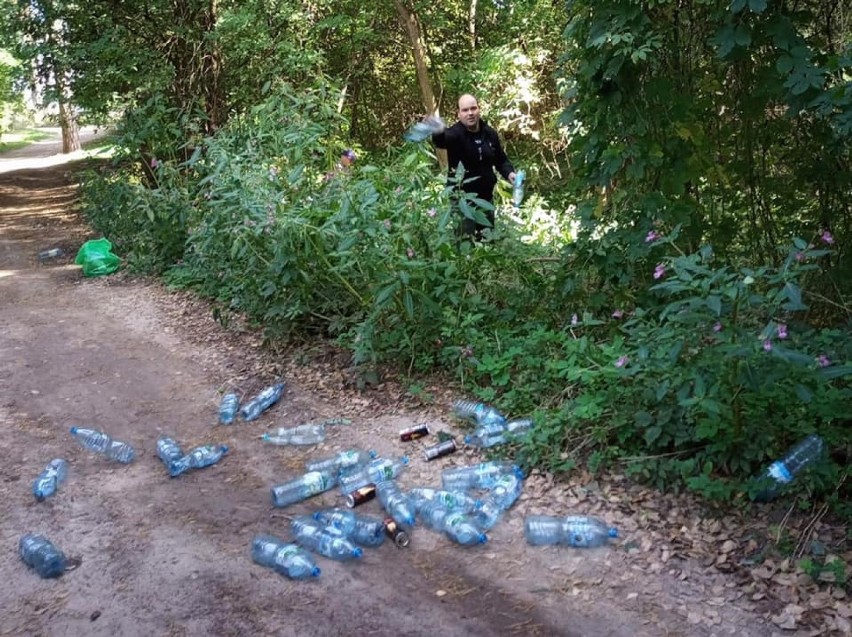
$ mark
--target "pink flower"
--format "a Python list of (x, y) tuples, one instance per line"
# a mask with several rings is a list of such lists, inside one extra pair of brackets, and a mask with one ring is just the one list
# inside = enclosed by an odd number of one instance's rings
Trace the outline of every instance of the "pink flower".
[(762, 344), (764, 351), (768, 352), (772, 351), (773, 346), (772, 343), (771, 339), (765, 339)]
[(574, 326), (578, 325), (579, 321), (578, 319), (578, 315), (575, 313), (574, 313), (571, 318), (571, 325)]
[(788, 335), (787, 328), (786, 324), (779, 324), (776, 326), (776, 330), (778, 338), (782, 340), (786, 339)]
[(628, 356), (624, 355), (619, 358), (614, 364), (616, 368), (621, 368), (628, 364), (629, 358)]
[(804, 253), (798, 250), (795, 254), (795, 259), (797, 262), (801, 262), (805, 260), (805, 258), (806, 258)]
[(437, 214), (437, 210), (433, 207), (427, 210), (427, 214), (430, 218), (434, 218)]
[(717, 333), (722, 331), (723, 330), (723, 326), (721, 322), (717, 322), (713, 325), (712, 329), (714, 333)]
[(660, 234), (653, 230), (652, 230), (647, 233), (647, 234), (645, 238), (645, 242), (648, 243), (654, 242), (660, 238)]
[(652, 277), (656, 280), (662, 278), (665, 274), (666, 270), (664, 264), (660, 263), (656, 266)]
[(817, 357), (817, 362), (820, 367), (826, 367), (832, 365), (831, 361), (826, 355), (822, 354)]
[(832, 235), (828, 229), (824, 229), (820, 237), (823, 242), (827, 244), (834, 244), (834, 239)]
[(617, 309), (612, 313), (612, 317), (616, 319), (620, 319), (622, 318), (624, 314), (622, 310), (621, 309)]
[(150, 166), (152, 169), (156, 169), (159, 164), (158, 160), (154, 157), (152, 157), (150, 161)]
[(413, 259), (415, 256), (415, 252), (413, 248), (409, 247), (407, 250), (407, 255), (409, 259)]

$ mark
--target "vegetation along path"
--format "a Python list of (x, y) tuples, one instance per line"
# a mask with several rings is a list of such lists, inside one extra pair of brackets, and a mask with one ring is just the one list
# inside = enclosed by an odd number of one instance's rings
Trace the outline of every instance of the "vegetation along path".
[[(428, 464), (422, 460), (422, 442), (401, 443), (396, 434), (401, 428), (427, 420), (436, 429), (454, 430), (444, 403), (413, 405), (391, 382), (360, 394), (333, 362), (305, 364), (261, 350), (261, 337), (241, 326), (219, 327), (203, 303), (186, 294), (171, 294), (156, 282), (119, 275), (84, 280), (72, 257), (90, 233), (75, 211), (75, 164), (17, 168), (7, 159), (0, 175), (0, 413), (4, 454), (0, 472), (0, 581), (0, 634), (7, 635), (558, 635), (609, 636), (796, 634), (801, 617), (750, 581), (718, 567), (740, 546), (739, 526), (725, 519), (711, 519), (684, 499), (656, 494), (612, 475), (599, 483), (579, 471), (570, 482), (556, 483), (548, 475), (530, 475), (520, 500), (481, 547), (466, 550), (426, 530), (415, 531), (410, 547), (399, 551), (391, 543), (366, 551), (361, 563), (320, 562), (324, 573), (316, 582), (291, 582), (251, 562), (248, 547), (253, 534), (266, 532), (288, 537), (288, 516), (341, 503), (335, 491), (283, 511), (270, 506), (269, 486), (300, 473), (304, 462), (353, 445), (388, 455), (411, 454), (412, 466), (402, 479), (404, 485), (437, 485), (441, 468), (476, 460), (462, 452)], [(522, 532), (523, 515), (530, 512), (592, 513), (619, 525), (623, 537), (610, 549), (587, 552), (526, 546)], [(289, 382), (285, 398), (259, 421), (227, 428), (215, 425), (217, 400), (226, 387), (250, 394), (278, 376)], [(170, 480), (156, 456), (154, 443), (160, 434), (170, 434), (186, 447), (215, 442), (230, 445), (231, 453), (213, 467)], [(26, 532), (44, 532), (81, 564), (58, 580), (41, 580), (17, 558), (17, 541)], [(277, 426), (336, 416), (348, 417), (353, 424), (333, 429), (322, 446), (303, 449), (264, 446), (258, 435)], [(72, 424), (101, 428), (137, 447), (138, 459), (129, 466), (114, 465), (75, 446), (67, 431)], [(55, 456), (70, 461), (69, 478), (54, 498), (38, 504), (29, 492), (32, 479)], [(59, 245), (67, 256), (40, 264), (36, 253)], [(843, 627), (837, 599), (828, 600), (834, 627)], [(56, 149), (44, 144), (29, 150), (35, 156), (48, 156)], [(377, 515), (379, 506), (372, 501), (362, 508)]]

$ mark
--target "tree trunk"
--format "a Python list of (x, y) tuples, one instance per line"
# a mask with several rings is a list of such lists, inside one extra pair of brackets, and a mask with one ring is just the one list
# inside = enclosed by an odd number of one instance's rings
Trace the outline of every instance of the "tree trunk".
[[(411, 45), (422, 102), (427, 114), (439, 114), (439, 108), (429, 77), (427, 65), (427, 48), (423, 37), (421, 25), (417, 14), (406, 6), (401, 0), (393, 0), (395, 5), (400, 21), (408, 36)], [(437, 153), (439, 162), (443, 168), (447, 165), (446, 151), (438, 149)]]
[(476, 24), (477, 4), (477, 0), (470, 0), (468, 19), (468, 28), (471, 50), (476, 50)]
[(66, 154), (74, 152), (81, 149), (81, 145), (79, 133), (79, 128), (74, 107), (71, 101), (70, 91), (63, 71), (59, 69), (54, 70), (56, 79), (59, 110), (59, 119), (62, 136), (62, 153)]

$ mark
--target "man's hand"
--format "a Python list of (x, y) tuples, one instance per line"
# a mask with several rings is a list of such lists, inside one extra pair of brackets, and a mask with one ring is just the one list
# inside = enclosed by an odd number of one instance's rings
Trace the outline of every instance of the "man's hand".
[(516, 174), (515, 172), (511, 172), (508, 176), (507, 178), (510, 183), (514, 186), (514, 185)]
[(442, 118), (434, 114), (429, 114), (422, 119), (423, 123), (427, 125), (434, 133), (438, 133), (442, 132), (446, 129), (446, 125)]

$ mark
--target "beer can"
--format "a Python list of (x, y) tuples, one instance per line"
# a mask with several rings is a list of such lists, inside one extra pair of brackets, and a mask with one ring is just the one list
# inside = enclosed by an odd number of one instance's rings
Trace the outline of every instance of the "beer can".
[(399, 436), (401, 441), (412, 441), (429, 435), (429, 429), (427, 424), (421, 424), (406, 428), (400, 431)]
[(393, 518), (389, 517), (384, 519), (384, 525), (386, 534), (395, 544), (399, 548), (403, 548), (408, 546), (410, 542), (410, 536), (405, 530), (401, 529)]
[(454, 439), (450, 439), (428, 447), (424, 451), (424, 457), (426, 461), (429, 461), (435, 459), (454, 453), (458, 448)]
[(369, 484), (346, 495), (346, 503), (349, 508), (353, 508), (373, 499), (376, 497), (376, 488), (375, 484)]

